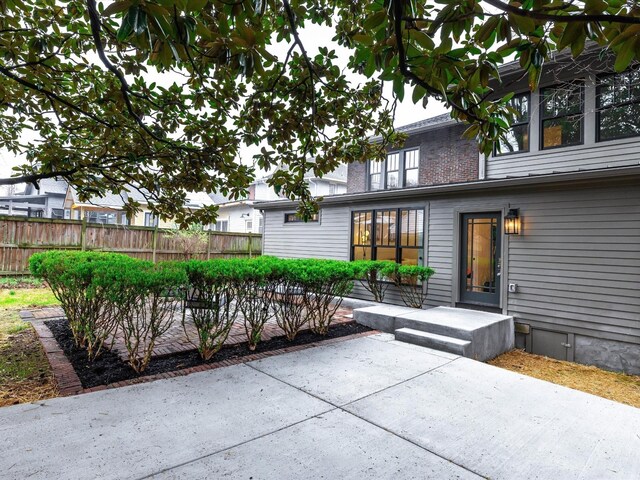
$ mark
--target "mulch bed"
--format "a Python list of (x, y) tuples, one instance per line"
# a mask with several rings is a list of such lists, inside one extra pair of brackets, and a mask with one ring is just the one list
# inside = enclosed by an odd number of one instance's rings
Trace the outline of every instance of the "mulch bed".
[(86, 350), (76, 347), (67, 319), (44, 321), (56, 340), (71, 363), (85, 389), (138, 378), (146, 376), (176, 371), (201, 365), (214, 364), (228, 360), (237, 359), (258, 353), (262, 353), (289, 347), (321, 342), (326, 339), (332, 339), (370, 331), (368, 327), (352, 322), (344, 323), (331, 326), (327, 335), (322, 337), (309, 331), (305, 331), (298, 334), (293, 342), (289, 341), (284, 336), (275, 338), (259, 343), (255, 351), (250, 351), (246, 343), (227, 346), (223, 347), (213, 358), (206, 362), (202, 360), (195, 349), (190, 351), (165, 356), (153, 357), (147, 369), (140, 375), (136, 374), (130, 366), (119, 358), (117, 354), (109, 351), (103, 352), (100, 357), (92, 362), (88, 362)]

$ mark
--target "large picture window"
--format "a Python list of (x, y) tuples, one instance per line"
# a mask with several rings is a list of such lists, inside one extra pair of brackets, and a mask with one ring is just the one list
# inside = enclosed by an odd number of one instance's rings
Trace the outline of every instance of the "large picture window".
[(572, 83), (541, 89), (541, 112), (542, 126), (541, 145), (543, 149), (582, 144), (583, 120), (583, 83)]
[(397, 188), (418, 185), (419, 181), (419, 148), (413, 148), (401, 151), (389, 153), (385, 161), (381, 162), (370, 161), (368, 165), (368, 190), (373, 191), (377, 190)]
[(512, 153), (525, 152), (529, 150), (529, 132), (530, 110), (530, 97), (529, 93), (514, 95), (507, 105), (516, 112), (515, 117), (509, 131), (497, 144), (494, 153), (495, 156), (503, 155)]
[(603, 141), (640, 135), (640, 70), (635, 69), (622, 73), (603, 76), (598, 79), (597, 94), (597, 141)]
[(402, 208), (398, 209), (384, 209), (353, 212), (352, 217), (352, 249), (351, 256), (352, 260), (389, 260), (405, 265), (421, 265), (423, 256), (424, 232), (424, 210), (413, 208)]

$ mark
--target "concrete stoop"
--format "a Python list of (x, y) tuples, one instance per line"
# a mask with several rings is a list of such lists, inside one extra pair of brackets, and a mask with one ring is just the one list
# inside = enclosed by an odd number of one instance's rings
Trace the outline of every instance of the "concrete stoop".
[(360, 308), (353, 311), (354, 318), (357, 322), (375, 329), (394, 334), (397, 340), (459, 355), (481, 361), (486, 361), (512, 349), (514, 345), (514, 328), (513, 317), (479, 311), (447, 307), (439, 307), (422, 310), (407, 307), (386, 305), (377, 305), (370, 307)]

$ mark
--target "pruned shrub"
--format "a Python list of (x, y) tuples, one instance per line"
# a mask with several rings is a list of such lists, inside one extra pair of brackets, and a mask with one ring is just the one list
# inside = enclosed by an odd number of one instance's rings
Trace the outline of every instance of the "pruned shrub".
[(306, 277), (303, 273), (303, 269), (296, 268), (295, 264), (296, 260), (284, 260), (278, 259), (279, 277), (275, 289), (272, 305), (276, 322), (279, 327), (284, 331), (286, 338), (290, 341), (294, 340), (301, 328), (308, 323), (307, 306), (308, 302), (306, 300), (311, 294), (305, 281)]
[(385, 294), (391, 282), (384, 282), (385, 277), (384, 272), (395, 264), (389, 261), (360, 260), (353, 262), (355, 271), (356, 278), (367, 291), (372, 294), (374, 301), (379, 302), (383, 302)]
[(105, 293), (105, 286), (95, 282), (96, 274), (106, 265), (110, 265), (114, 262), (136, 262), (125, 255), (106, 253), (90, 252), (49, 251), (36, 254), (30, 258), (30, 267), (33, 274), (45, 280), (52, 290), (55, 297), (59, 300), (68, 320), (76, 345), (86, 348), (89, 360), (94, 360), (100, 354), (107, 343), (113, 341), (118, 325), (117, 313), (113, 304)]
[[(221, 349), (227, 338), (237, 316), (238, 308), (238, 302), (233, 301), (235, 284), (232, 274), (232, 269), (229, 260), (216, 259), (207, 261), (192, 260), (184, 263), (184, 267), (188, 278), (182, 322), (187, 339), (195, 346), (203, 359), (208, 360)], [(186, 314), (188, 308), (197, 333), (197, 339), (193, 339), (187, 327)]]
[(402, 300), (407, 306), (415, 308), (422, 308), (426, 302), (428, 289), (428, 280), (435, 272), (432, 268), (412, 265), (403, 265), (393, 264), (384, 269), (384, 276), (391, 279), (400, 292)]
[(143, 261), (126, 261), (118, 259), (102, 266), (96, 277), (96, 283), (103, 288), (117, 313), (119, 327), (122, 332), (130, 366), (138, 373), (143, 372), (149, 365), (157, 339), (171, 327), (180, 304), (175, 292), (183, 291), (187, 280), (184, 269), (177, 263), (161, 263), (157, 265)]
[(269, 257), (244, 260), (229, 260), (230, 265), (233, 270), (232, 274), (234, 279), (236, 299), (239, 309), (243, 316), (245, 332), (247, 336), (249, 350), (254, 351), (260, 341), (264, 327), (268, 320), (273, 317), (273, 305), (280, 272), (279, 265), (281, 260)]
[(299, 260), (291, 260), (290, 273), (298, 279), (303, 292), (303, 298), (312, 331), (323, 336), (327, 334), (333, 316), (342, 303), (342, 298), (352, 291), (355, 274), (354, 265), (350, 262), (345, 262), (333, 260), (303, 259)]

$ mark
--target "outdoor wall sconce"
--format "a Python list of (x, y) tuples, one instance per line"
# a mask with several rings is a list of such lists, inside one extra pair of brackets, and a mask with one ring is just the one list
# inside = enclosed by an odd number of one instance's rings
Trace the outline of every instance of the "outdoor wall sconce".
[(521, 230), (521, 219), (519, 215), (519, 209), (509, 209), (507, 214), (504, 218), (504, 233), (507, 235), (519, 235)]

